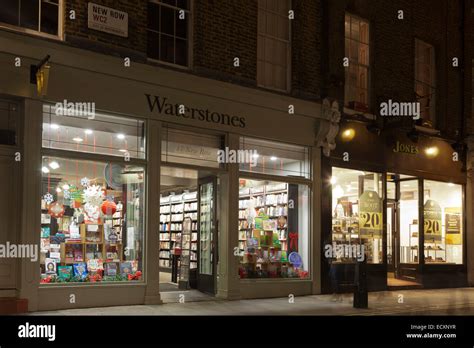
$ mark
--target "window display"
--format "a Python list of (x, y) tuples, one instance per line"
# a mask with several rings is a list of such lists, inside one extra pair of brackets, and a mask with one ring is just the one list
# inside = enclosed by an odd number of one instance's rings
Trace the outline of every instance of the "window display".
[(364, 256), (368, 263), (383, 263), (382, 247), (383, 227), (383, 201), (382, 178), (381, 174), (355, 170), (333, 167), (331, 180), (332, 188), (332, 245), (324, 247), (331, 250), (333, 262), (353, 262), (357, 259), (361, 260)]
[(144, 183), (145, 173), (144, 168), (139, 166), (66, 159), (57, 157), (43, 157), (43, 167), (41, 213), (41, 283), (124, 281), (140, 280), (142, 276), (142, 268), (145, 191)]
[(280, 182), (245, 179), (241, 178), (239, 194), (239, 247), (240, 259), (239, 274), (240, 278), (300, 278), (304, 279), (309, 277), (309, 252), (308, 248), (309, 214), (309, 187), (302, 185)]
[(462, 201), (463, 197), (461, 185), (424, 180), (424, 204), (423, 208), (424, 220), (424, 247), (425, 263), (430, 264), (434, 263), (441, 264), (462, 264), (463, 226)]
[(400, 196), (399, 201), (399, 217), (400, 239), (400, 263), (419, 263), (419, 189), (418, 187), (419, 183), (418, 179), (411, 178), (407, 181), (408, 177), (401, 175), (401, 180), (399, 183)]

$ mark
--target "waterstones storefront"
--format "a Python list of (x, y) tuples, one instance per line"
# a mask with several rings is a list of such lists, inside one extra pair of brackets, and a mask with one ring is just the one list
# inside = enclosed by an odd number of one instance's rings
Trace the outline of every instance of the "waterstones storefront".
[[(369, 131), (363, 122), (347, 122), (342, 125), (337, 140), (337, 147), (330, 157), (323, 159), (323, 212), (322, 241), (335, 247), (341, 245), (358, 252), (361, 245), (367, 264), (367, 279), (369, 290), (453, 287), (467, 286), (465, 196), (466, 174), (463, 168), (463, 159), (446, 140), (426, 135), (419, 135), (418, 139), (407, 136), (407, 131), (397, 130), (388, 130), (379, 135)], [(341, 252), (332, 259), (322, 257), (323, 292), (344, 291), (344, 286), (354, 278), (356, 256)]]
[[(5, 48), (0, 58), (6, 61), (15, 55), (25, 57), (22, 69), (4, 63), (0, 68), (1, 111), (11, 121), (4, 133), (12, 135), (1, 146), (7, 195), (11, 202), (3, 208), (3, 218), (10, 227), (1, 237), (1, 241), (39, 246), (38, 259), (2, 259), (1, 287), (5, 296), (14, 293), (27, 300), (29, 311), (128, 304), (161, 303), (160, 290), (170, 286), (197, 289), (212, 296), (230, 299), (312, 294), (321, 292), (320, 254), (320, 208), (321, 146), (329, 149), (339, 116), (337, 108), (207, 79), (154, 66), (136, 64), (126, 69), (120, 60), (28, 37), (17, 40), (16, 33), (3, 33), (0, 45)], [(51, 58), (47, 95), (39, 97), (29, 78), (29, 66), (49, 54)], [(230, 151), (252, 155), (232, 158)], [(14, 153), (20, 153), (22, 160), (13, 163)], [(288, 115), (288, 105), (294, 105), (295, 114)], [(221, 153), (229, 154), (226, 161), (218, 160)]]

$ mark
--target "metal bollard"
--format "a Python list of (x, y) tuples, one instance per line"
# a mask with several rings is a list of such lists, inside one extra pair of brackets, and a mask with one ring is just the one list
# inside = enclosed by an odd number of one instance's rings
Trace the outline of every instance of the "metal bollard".
[(364, 261), (356, 263), (355, 274), (355, 285), (353, 303), (353, 308), (368, 308), (368, 298), (367, 279), (366, 262), (364, 258)]

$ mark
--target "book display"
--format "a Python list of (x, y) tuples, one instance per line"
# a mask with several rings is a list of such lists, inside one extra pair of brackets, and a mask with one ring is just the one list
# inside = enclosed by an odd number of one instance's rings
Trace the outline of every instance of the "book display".
[(298, 232), (298, 208), (297, 204), (298, 198), (297, 185), (282, 183), (267, 183), (248, 187), (241, 187), (239, 194), (239, 252), (241, 256), (239, 274), (241, 278), (304, 278), (308, 275), (303, 267), (299, 250), (298, 238), (302, 238)]
[[(140, 215), (143, 210), (140, 201), (142, 183), (132, 181), (140, 177), (136, 174), (130, 174), (127, 184), (121, 184), (122, 167), (112, 168), (106, 174), (116, 171), (113, 181), (105, 176), (98, 179), (89, 179), (85, 177), (81, 179), (51, 178), (48, 174), (48, 179), (44, 181), (44, 187), (47, 193), (43, 195), (41, 203), (40, 259), (42, 283), (67, 282), (127, 281), (140, 278), (141, 272), (138, 266), (138, 252), (140, 248), (139, 240), (134, 233), (140, 228)], [(79, 163), (72, 165), (65, 161), (73, 168), (79, 167)], [(122, 268), (131, 271), (120, 272)]]
[(191, 219), (191, 236), (189, 252), (189, 269), (197, 269), (197, 191), (174, 195), (162, 196), (160, 202), (160, 238), (159, 263), (161, 271), (167, 272), (171, 272), (173, 251), (178, 247), (177, 242), (181, 241), (183, 228), (183, 220), (188, 217)]

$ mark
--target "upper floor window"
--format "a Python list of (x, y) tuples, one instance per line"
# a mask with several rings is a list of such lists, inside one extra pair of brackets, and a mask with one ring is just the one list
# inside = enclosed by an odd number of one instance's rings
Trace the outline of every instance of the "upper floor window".
[(148, 39), (147, 49), (148, 57), (159, 60), (164, 62), (182, 66), (188, 66), (189, 25), (190, 9), (189, 0), (150, 0), (148, 3), (148, 30), (147, 41)]
[(61, 22), (62, 2), (61, 0), (2, 0), (2, 3), (0, 11), (0, 26), (5, 25), (19, 27), (28, 32), (42, 33), (43, 34), (57, 36), (55, 37), (61, 36)]
[(416, 38), (415, 43), (415, 88), (416, 98), (420, 105), (420, 115), (423, 121), (423, 125), (434, 126), (435, 120), (435, 94), (436, 90), (435, 77), (435, 54), (433, 46)]
[(258, 0), (258, 34), (257, 75), (257, 82), (259, 86), (273, 89), (289, 91), (290, 55), (290, 31), (289, 10), (289, 0)]
[(349, 14), (345, 14), (345, 57), (348, 58), (348, 65), (345, 69), (345, 105), (354, 109), (368, 110), (369, 102), (369, 74), (370, 70), (369, 47), (369, 22)]

